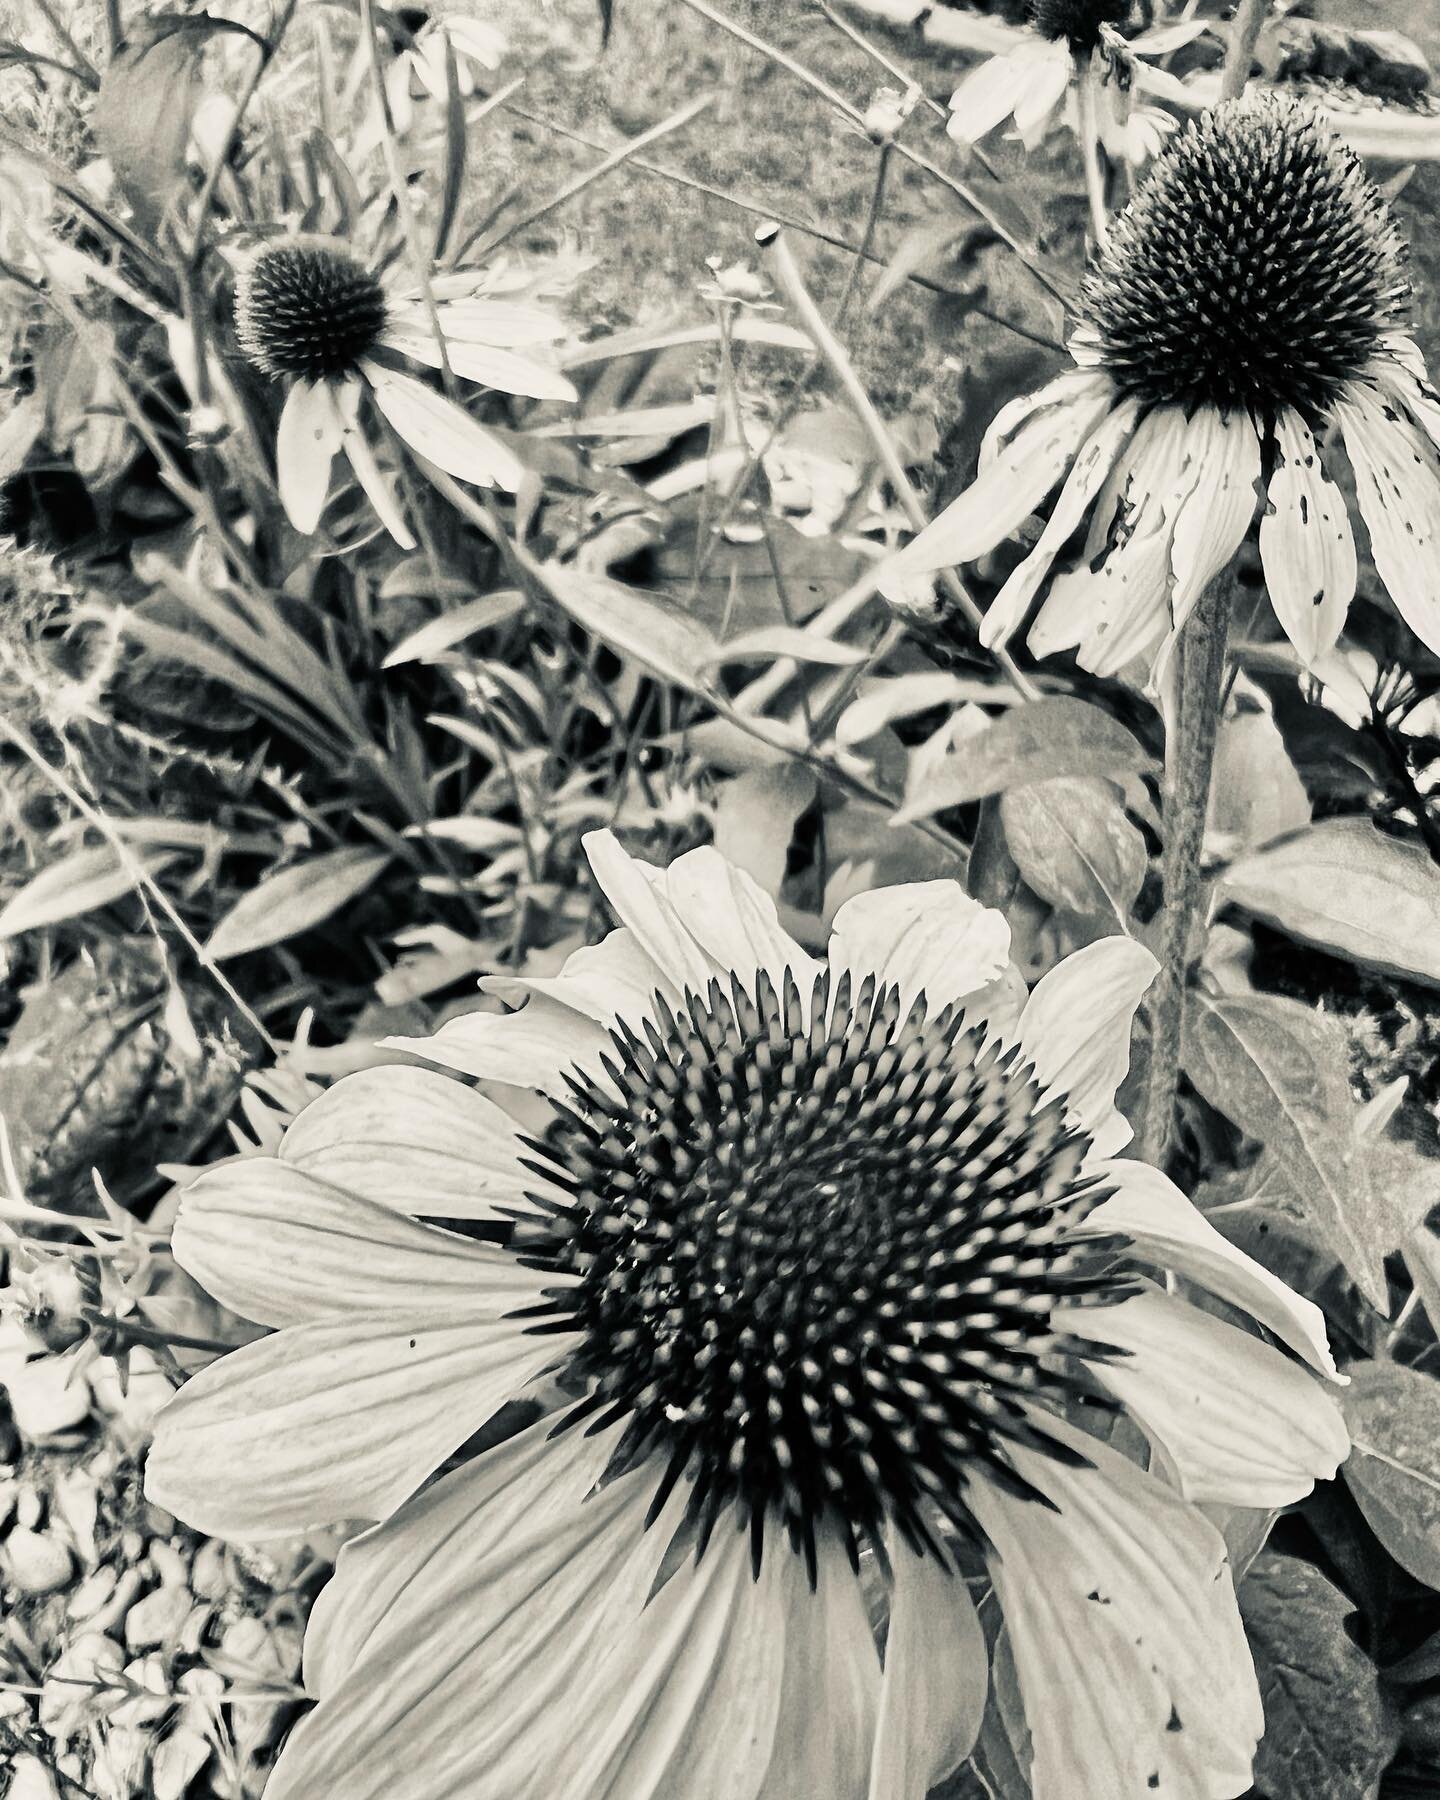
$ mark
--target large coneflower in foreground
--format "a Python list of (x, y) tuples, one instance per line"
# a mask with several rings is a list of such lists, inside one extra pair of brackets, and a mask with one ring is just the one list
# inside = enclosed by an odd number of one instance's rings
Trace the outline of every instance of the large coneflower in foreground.
[(1076, 562), (1053, 579), (1027, 639), (1037, 656), (1074, 648), (1083, 667), (1106, 674), (1153, 652), (1235, 554), (1260, 506), (1259, 546), (1267, 587), (1280, 622), (1307, 667), (1335, 645), (1356, 587), (1357, 557), (1346, 499), (1331, 475), (1344, 445), (1376, 568), (1402, 617), (1429, 647), (1440, 651), (1440, 404), (1404, 325), (1404, 246), (1386, 204), (1354, 156), (1301, 103), (1268, 94), (1225, 102), (1177, 134), (1111, 232), (1085, 280), (1070, 351), (1079, 368), (1000, 411), (989, 430), (977, 480), (894, 560), (883, 586), (897, 598), (926, 573), (983, 555), (1011, 534), (1063, 479), (1042, 535), (991, 605), (982, 636), (989, 645), (1004, 642), (1022, 621), (1069, 540), (1089, 522)]
[[(319, 1704), (290, 1737), (267, 1800), (918, 1800), (972, 1749), (988, 1682), (971, 1581), (994, 1583), (1028, 1719), (1036, 1800), (1233, 1796), (1245, 1790), (1263, 1717), (1221, 1537), (1196, 1503), (1274, 1508), (1299, 1498), (1346, 1453), (1321, 1314), (1215, 1232), (1164, 1175), (1117, 1155), (1131, 1134), (1113, 1102), (1152, 957), (1121, 937), (1078, 951), (1025, 995), (1002, 918), (945, 881), (875, 891), (841, 907), (824, 961), (789, 940), (763, 892), (708, 848), (654, 869), (597, 833), (588, 855), (621, 927), (547, 979), (491, 979), (514, 1013), (475, 1012), (406, 1047), (454, 1071), (543, 1096), (546, 1121), (525, 1135), (500, 1108), (450, 1076), (402, 1066), (347, 1077), (298, 1117), (275, 1155), (222, 1164), (186, 1192), (173, 1238), (176, 1257), (227, 1305), (276, 1331), (193, 1377), (162, 1417), (147, 1473), (150, 1496), (206, 1532), (252, 1540), (335, 1521), (383, 1521), (348, 1545), (310, 1623), (304, 1679)], [(530, 1393), (549, 1407), (538, 1423), (479, 1455), (466, 1445), (503, 1402)], [(867, 1616), (862, 1572), (888, 1596), (883, 1662)]]
[(278, 493), (293, 526), (306, 534), (315, 531), (326, 503), (333, 459), (342, 448), (379, 518), (404, 549), (416, 546), (388, 478), (375, 456), (360, 409), (364, 395), (410, 450), (458, 480), (515, 491), (525, 471), (511, 448), (456, 403), (404, 369), (405, 360), (450, 370), (464, 380), (512, 395), (573, 401), (575, 388), (553, 364), (521, 351), (546, 351), (567, 329), (554, 315), (516, 295), (505, 271), (478, 270), (434, 276), (431, 285), (434, 313), (416, 288), (380, 275), (337, 240), (300, 237), (271, 243), (242, 263), (235, 281), (236, 338), (245, 357), (265, 375), (290, 384), (280, 417), (276, 449)]

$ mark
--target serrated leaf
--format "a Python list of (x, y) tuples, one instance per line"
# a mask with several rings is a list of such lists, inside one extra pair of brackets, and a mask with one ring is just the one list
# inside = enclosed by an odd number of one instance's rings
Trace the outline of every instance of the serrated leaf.
[(1112, 916), (1124, 924), (1142, 885), (1148, 859), (1140, 833), (1127, 817), (1109, 784), (1098, 778), (1059, 778), (1009, 789), (1000, 798), (1000, 818), (1012, 856), (1027, 884), (1051, 904), (1090, 916)]
[(1440, 871), (1421, 846), (1382, 834), (1363, 818), (1330, 819), (1285, 842), (1234, 865), (1221, 883), (1222, 896), (1301, 940), (1355, 962), (1410, 979), (1440, 985)]
[(1345, 1632), (1345, 1620), (1353, 1609), (1344, 1594), (1313, 1566), (1296, 1558), (1267, 1551), (1257, 1558), (1239, 1592), (1240, 1607), (1252, 1648), (1265, 1711), (1265, 1729), (1253, 1768), (1256, 1787), (1271, 1800), (1373, 1800), (1396, 1745), (1395, 1728), (1387, 1713), (1376, 1667)]
[(348, 847), (326, 852), (270, 874), (245, 895), (219, 920), (206, 948), (219, 961), (277, 944), (324, 921), (370, 886), (391, 859), (390, 851)]
[(1390, 1555), (1417, 1580), (1440, 1591), (1440, 1381), (1416, 1369), (1393, 1363), (1365, 1363), (1350, 1368), (1351, 1383), (1341, 1399), (1354, 1447), (1343, 1469), (1344, 1477), (1373, 1531)]
[(559, 606), (585, 630), (661, 678), (696, 694), (705, 691), (704, 669), (714, 661), (720, 646), (709, 629), (668, 600), (596, 574), (548, 563), (536, 571)]
[(1149, 768), (1154, 759), (1128, 730), (1104, 710), (1069, 696), (1054, 696), (1014, 708), (982, 734), (972, 737), (928, 777), (895, 816), (898, 825), (992, 794), (1054, 778), (1118, 775)]
[(1302, 1215), (1372, 1304), (1383, 1313), (1388, 1296), (1384, 1265), (1385, 1246), (1374, 1241), (1375, 1210), (1368, 1192), (1369, 1167), (1356, 1133), (1357, 1110), (1349, 1090), (1346, 1040), (1337, 1022), (1291, 999), (1254, 994), (1197, 998), (1185, 1037), (1185, 1070), (1203, 1097), (1268, 1150), (1269, 1180), (1292, 1196)]
[(73, 851), (35, 876), (0, 909), (0, 940), (75, 918), (119, 899), (138, 888), (140, 873), (153, 876), (177, 860), (179, 852), (136, 848), (124, 862), (110, 845)]

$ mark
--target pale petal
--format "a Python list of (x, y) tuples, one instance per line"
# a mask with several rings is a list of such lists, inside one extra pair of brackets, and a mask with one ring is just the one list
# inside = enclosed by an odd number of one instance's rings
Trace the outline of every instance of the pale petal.
[(1308, 669), (1335, 646), (1355, 591), (1358, 561), (1345, 497), (1326, 474), (1315, 439), (1294, 409), (1283, 408), (1276, 419), (1277, 462), (1268, 485), (1268, 502), (1259, 528), (1259, 544), (1267, 589), (1280, 623)]
[(1440, 653), (1440, 482), (1440, 452), (1415, 425), (1387, 405), (1366, 383), (1352, 382), (1332, 410), (1343, 431), (1346, 450), (1355, 471), (1358, 501), (1369, 533), (1374, 563), (1399, 613), (1428, 649)]
[(713, 848), (701, 847), (682, 855), (665, 871), (664, 888), (671, 905), (689, 933), (722, 972), (735, 972), (750, 986), (756, 970), (765, 970), (779, 992), (787, 970), (791, 971), (802, 994), (808, 996), (822, 967), (781, 928), (775, 902), (747, 872), (732, 865)]
[(192, 1378), (160, 1415), (147, 1467), (146, 1492), (151, 1499), (206, 1534), (243, 1540), (301, 1534), (318, 1526), (386, 1517), (500, 1408), (564, 1351), (554, 1338), (526, 1335), (512, 1323), (406, 1321), (389, 1313), (331, 1318), (277, 1332), (213, 1362)]
[(833, 1533), (817, 1533), (816, 1592), (802, 1594), (788, 1630), (780, 1696), (780, 1713), (774, 1755), (755, 1800), (797, 1800), (808, 1793), (836, 1800), (864, 1800), (875, 1729), (880, 1687), (880, 1665), (859, 1582)]
[(370, 1068), (343, 1078), (302, 1111), (284, 1135), (278, 1153), (285, 1162), (338, 1187), (403, 1212), (447, 1219), (491, 1219), (499, 1209), (526, 1205), (525, 1196), (545, 1188), (535, 1173), (520, 1166), (520, 1158), (534, 1159), (508, 1115), (477, 1092), (452, 1079), (427, 1070), (400, 1066)]
[[(555, 1762), (570, 1746), (606, 1723), (590, 1703), (622, 1632), (640, 1618), (666, 1544), (660, 1530), (642, 1528), (655, 1480), (643, 1469), (608, 1484), (561, 1515), (545, 1506), (548, 1459), (540, 1458), (524, 1481), (509, 1488), (501, 1531), (487, 1505), (495, 1493), (483, 1459), (454, 1472), (372, 1539), (372, 1565), (393, 1590), (382, 1615), (368, 1615), (368, 1637), (346, 1656), (320, 1655), (313, 1666), (344, 1670), (317, 1707), (294, 1731), (267, 1786), (267, 1800), (493, 1800), (591, 1800), (584, 1790), (555, 1786)], [(539, 1522), (528, 1526), (510, 1502), (529, 1490), (540, 1509)]]
[(520, 1011), (506, 1014), (477, 1010), (449, 1020), (434, 1035), (381, 1039), (383, 1047), (401, 1050), (466, 1075), (552, 1095), (565, 1093), (564, 1073), (581, 1064), (590, 1070), (612, 1046), (607, 1032), (562, 1002), (538, 993)]
[(894, 1578), (885, 1653), (884, 1677), (868, 1800), (920, 1800), (971, 1752), (978, 1736), (987, 1699), (989, 1672), (985, 1636), (964, 1579), (897, 1543), (892, 1553)]
[(1012, 114), (1024, 98), (1036, 74), (1036, 60), (1033, 54), (1014, 52), (988, 58), (968, 73), (951, 96), (947, 131), (952, 138), (968, 144), (976, 143)]
[(1194, 478), (1177, 500), (1171, 555), (1175, 584), (1171, 603), (1175, 626), (1180, 626), (1213, 578), (1232, 561), (1255, 514), (1261, 475), (1261, 454), (1258, 436), (1247, 412), (1238, 409), (1227, 416), (1209, 405), (1197, 408), (1189, 423), (1189, 453), (1195, 464)]
[(1288, 1505), (1308, 1493), (1316, 1479), (1330, 1479), (1350, 1447), (1341, 1411), (1315, 1376), (1276, 1349), (1182, 1300), (1149, 1290), (1117, 1305), (1061, 1309), (1052, 1314), (1053, 1328), (1127, 1351), (1123, 1358), (1094, 1365), (1100, 1380), (1121, 1400), (1167, 1453), (1184, 1498), (1264, 1509)]
[(609, 830), (588, 833), (582, 841), (595, 878), (616, 917), (677, 990), (704, 994), (716, 968), (687, 928), (663, 889), (663, 873), (628, 855)]
[[(1067, 370), (1037, 390), (1020, 395), (1003, 405), (993, 417), (984, 434), (978, 456), (978, 467), (982, 470), (989, 466), (1009, 439), (1027, 422), (1039, 414), (1083, 400), (1093, 392), (1095, 379), (1093, 367), (1088, 365)], [(1069, 348), (1078, 362), (1077, 348), (1083, 352), (1083, 340), (1081, 330), (1072, 335)]]
[(1068, 49), (1062, 42), (1048, 46), (1049, 54), (1037, 61), (1020, 99), (1013, 109), (1016, 130), (1026, 150), (1034, 150), (1042, 142), (1056, 108), (1064, 97), (1069, 87), (1072, 65)]
[(348, 459), (362, 488), (385, 529), (402, 549), (409, 551), (416, 549), (416, 541), (406, 522), (390, 478), (380, 467), (367, 438), (357, 423), (350, 421), (344, 426), (342, 443)]
[[(541, 399), (576, 401), (579, 395), (572, 382), (558, 370), (510, 351), (481, 343), (451, 340), (447, 336), (446, 351), (453, 374), (505, 393)], [(443, 365), (435, 340), (422, 329), (402, 331), (389, 329), (379, 341), (392, 350), (437, 369)]]
[(560, 341), (568, 335), (567, 324), (555, 314), (542, 308), (520, 303), (473, 297), (444, 303), (438, 308), (442, 330), (448, 340), (507, 348), (521, 348)]
[(316, 530), (326, 502), (333, 458), (341, 443), (342, 429), (331, 388), (326, 382), (311, 383), (298, 379), (290, 390), (283, 407), (276, 436), (277, 488), (286, 513), (294, 529), (308, 535)]
[(622, 927), (609, 932), (599, 944), (582, 946), (568, 957), (557, 977), (494, 975), (482, 979), (483, 989), (517, 1004), (532, 995), (547, 996), (591, 1020), (609, 1026), (620, 1016), (634, 1023), (653, 1014), (656, 989), (675, 999), (680, 991), (642, 948), (632, 932)]
[(1060, 550), (1080, 524), (1098, 492), (1108, 478), (1116, 460), (1135, 431), (1140, 414), (1140, 402), (1127, 398), (1108, 413), (1077, 455), (1047, 523), (1033, 550), (1013, 571), (990, 606), (981, 629), (981, 642), (989, 647), (1004, 643), (1018, 626)]
[(1228, 1800), (1249, 1788), (1253, 1754), (1264, 1725), (1260, 1696), (1236, 1603), (1223, 1538), (1194, 1508), (1108, 1447), (1047, 1417), (1045, 1429), (1083, 1453), (1095, 1466), (1076, 1469), (1017, 1444), (1009, 1451), (1020, 1473), (1053, 1501), (1055, 1512), (993, 1486), (979, 1468), (966, 1498), (997, 1552), (990, 1570), (1010, 1638), (1033, 1747), (1033, 1800)]
[(375, 1639), (399, 1641), (431, 1624), (434, 1596), (426, 1590), (427, 1565), (459, 1567), (477, 1553), (487, 1554), (523, 1533), (535, 1531), (575, 1510), (603, 1473), (622, 1427), (590, 1438), (579, 1428), (555, 1434), (555, 1415), (548, 1415), (430, 1486), (395, 1517), (347, 1543), (312, 1610), (305, 1639), (304, 1675), (307, 1692), (322, 1702), (334, 1693)]
[(1119, 1233), (1131, 1239), (1140, 1258), (1189, 1278), (1253, 1317), (1319, 1371), (1334, 1378), (1336, 1371), (1321, 1310), (1224, 1238), (1172, 1181), (1152, 1166), (1125, 1158), (1107, 1162), (1094, 1172), (1117, 1190), (1090, 1214), (1083, 1229), (1087, 1233)]
[(1007, 968), (1011, 933), (1003, 915), (974, 901), (956, 881), (938, 880), (877, 889), (852, 897), (839, 908), (833, 922), (828, 958), (835, 976), (848, 969), (854, 990), (871, 974), (882, 985), (897, 985), (904, 1012), (922, 992), (932, 1015), (979, 992), (1004, 975)]
[(484, 1321), (538, 1299), (539, 1278), (491, 1246), (405, 1218), (394, 1206), (345, 1192), (286, 1162), (254, 1156), (234, 1159), (200, 1176), (183, 1194), (171, 1241), (177, 1261), (229, 1308), (261, 1324), (283, 1326), (368, 1312), (388, 1311), (421, 1320)]
[(450, 400), (413, 378), (366, 360), (360, 366), (382, 415), (410, 448), (452, 477), (480, 486), (499, 486), (513, 493), (525, 476), (522, 464), (506, 446)]
[(1132, 1129), (1115, 1107), (1115, 1095), (1129, 1067), (1131, 1033), (1136, 1009), (1158, 970), (1156, 959), (1142, 946), (1127, 937), (1107, 937), (1069, 955), (1046, 974), (1034, 989), (1019, 1022), (1018, 1036), (1043, 1091), (1064, 1093), (1068, 1111), (1091, 1135), (1096, 1155), (1110, 1156), (1132, 1138)]
[(888, 591), (885, 577), (892, 573), (899, 578), (940, 570), (979, 556), (1009, 537), (1051, 491), (1082, 443), (1111, 407), (1113, 391), (1107, 377), (1092, 374), (1081, 378), (1082, 385), (1066, 402), (1038, 410), (978, 473), (974, 482), (881, 569), (880, 592)]

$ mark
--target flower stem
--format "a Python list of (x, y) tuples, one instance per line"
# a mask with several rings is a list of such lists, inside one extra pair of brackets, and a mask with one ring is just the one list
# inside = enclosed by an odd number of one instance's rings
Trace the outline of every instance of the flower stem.
[(1203, 895), (1201, 863), (1219, 721), (1232, 593), (1231, 571), (1225, 569), (1212, 582), (1181, 629), (1176, 654), (1174, 713), (1166, 743), (1164, 787), (1163, 908), (1159, 952), (1161, 966), (1150, 1004), (1150, 1056), (1141, 1141), (1143, 1159), (1161, 1166), (1170, 1141), (1184, 1036), (1191, 942)]
[(1220, 85), (1220, 100), (1238, 97), (1247, 83), (1258, 37), (1270, 10), (1270, 0), (1240, 0), (1230, 25), (1230, 40), (1227, 47)]

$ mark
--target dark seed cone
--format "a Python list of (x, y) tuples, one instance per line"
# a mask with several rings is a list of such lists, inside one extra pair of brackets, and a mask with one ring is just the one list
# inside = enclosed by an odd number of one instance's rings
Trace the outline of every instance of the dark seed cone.
[(385, 293), (377, 277), (345, 249), (316, 246), (280, 245), (261, 251), (237, 280), (235, 315), (237, 337), (244, 355), (267, 375), (316, 381), (345, 375), (375, 347), (387, 321)]
[(1381, 334), (1400, 323), (1408, 295), (1404, 244), (1388, 208), (1355, 156), (1301, 103), (1270, 94), (1223, 103), (1173, 138), (1130, 205), (1114, 220), (1109, 240), (1085, 279), (1080, 313), (1099, 344), (1103, 366), (1122, 390), (1157, 405), (1248, 407), (1264, 418), (1290, 405), (1314, 427), (1376, 349)]
[(1053, 40), (1065, 40), (1076, 53), (1091, 51), (1099, 44), (1102, 25), (1120, 26), (1131, 11), (1130, 0), (1030, 0), (1030, 17), (1032, 25), (1041, 35)]
[(643, 1037), (621, 1025), (605, 1063), (615, 1094), (583, 1078), (536, 1149), (536, 1169), (569, 1193), (542, 1221), (517, 1221), (512, 1245), (528, 1264), (581, 1277), (560, 1289), (531, 1329), (584, 1333), (568, 1371), (590, 1394), (567, 1422), (626, 1423), (612, 1467), (655, 1459), (664, 1470), (651, 1514), (655, 1518), (682, 1474), (694, 1482), (688, 1512), (702, 1550), (721, 1511), (732, 1506), (748, 1524), (757, 1568), (768, 1518), (814, 1566), (817, 1528), (836, 1526), (853, 1560), (866, 1540), (884, 1556), (883, 1527), (891, 1520), (915, 1549), (940, 1554), (931, 1525), (938, 1518), (978, 1542), (964, 1487), (977, 1465), (1013, 1490), (1035, 1497), (1004, 1456), (1007, 1439), (1076, 1459), (1031, 1424), (1021, 1404), (1057, 1405), (1092, 1385), (1049, 1320), (1054, 1305), (1083, 1296), (1117, 1299), (1126, 1291), (1109, 1239), (1076, 1246), (1059, 1241), (1103, 1196), (1079, 1176), (1087, 1142), (1064, 1125), (1060, 1102), (1045, 1103), (1029, 1069), (948, 1012), (901, 1011), (896, 991), (820, 977), (807, 1015), (791, 977), (782, 994), (761, 974), (754, 999), (735, 978), (675, 1014), (657, 994)]

